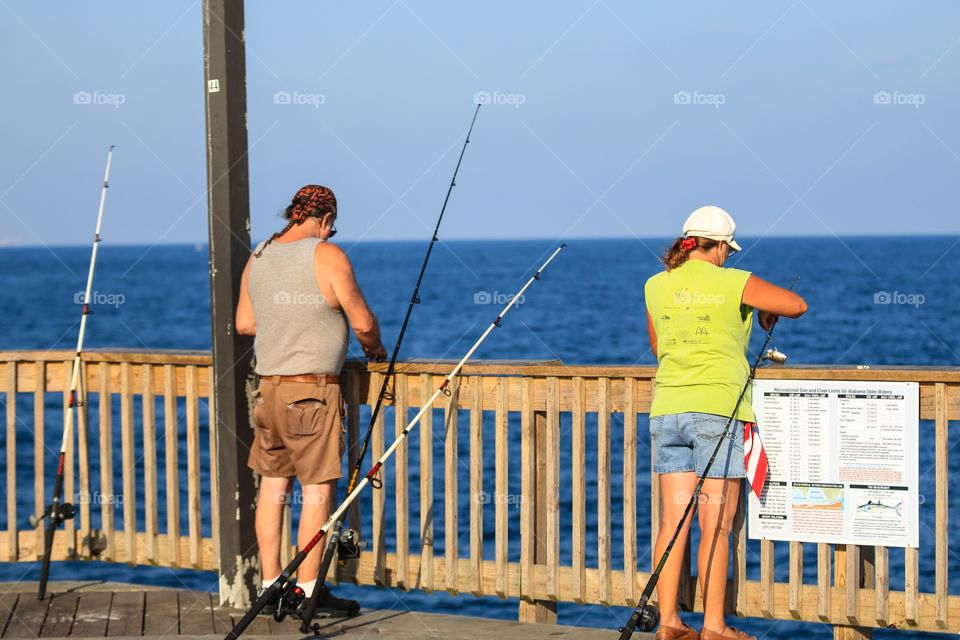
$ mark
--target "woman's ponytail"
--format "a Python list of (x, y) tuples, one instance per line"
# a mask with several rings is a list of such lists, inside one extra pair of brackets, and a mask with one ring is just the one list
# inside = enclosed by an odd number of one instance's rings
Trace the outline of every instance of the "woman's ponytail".
[(676, 238), (661, 259), (667, 271), (670, 271), (680, 266), (688, 260), (691, 252), (697, 248), (708, 251), (718, 245), (720, 242), (716, 240), (694, 236), (688, 237), (681, 236)]

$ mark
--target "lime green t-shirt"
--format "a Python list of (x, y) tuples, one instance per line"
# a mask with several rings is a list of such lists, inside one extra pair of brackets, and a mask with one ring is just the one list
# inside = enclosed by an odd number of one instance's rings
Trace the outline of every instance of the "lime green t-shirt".
[[(693, 259), (672, 270), (659, 273), (649, 278), (645, 286), (646, 307), (652, 318), (657, 337), (658, 367), (650, 416), (690, 412), (698, 412), (727, 416), (731, 414), (749, 374), (747, 356), (754, 308), (742, 304), (742, 292), (751, 273), (743, 270), (719, 267), (706, 261)], [(737, 411), (737, 420), (754, 422), (755, 418), (749, 388)]]

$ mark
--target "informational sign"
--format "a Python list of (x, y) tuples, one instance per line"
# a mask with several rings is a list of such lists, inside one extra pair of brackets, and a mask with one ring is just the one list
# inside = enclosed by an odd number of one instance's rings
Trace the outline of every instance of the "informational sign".
[(838, 382), (799, 380), (756, 380), (753, 389), (753, 404), (770, 468), (761, 498), (750, 492), (748, 537), (756, 539), (918, 548), (919, 536), (918, 458), (919, 386), (912, 382)]

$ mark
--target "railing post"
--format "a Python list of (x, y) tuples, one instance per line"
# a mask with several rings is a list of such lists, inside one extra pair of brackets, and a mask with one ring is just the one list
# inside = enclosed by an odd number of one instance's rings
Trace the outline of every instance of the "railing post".
[[(870, 573), (864, 573), (865, 565), (872, 567), (873, 561), (872, 554), (865, 559), (858, 551), (864, 551), (853, 545), (835, 545), (835, 585), (847, 594), (844, 610), (849, 614), (855, 610), (859, 616), (859, 602), (849, 602), (852, 593), (859, 599), (859, 588), (865, 579), (872, 582), (873, 577), (866, 578)], [(872, 638), (872, 628), (858, 626), (834, 625), (834, 640), (868, 640)], [(855, 569), (855, 575), (848, 575), (848, 566)], [(855, 554), (856, 562), (851, 561), (850, 554)]]
[(208, 214), (213, 350), (214, 391), (213, 396), (217, 450), (219, 529), (220, 604), (242, 608), (248, 605), (254, 593), (259, 566), (254, 526), (255, 490), (253, 476), (246, 467), (246, 459), (253, 436), (250, 426), (246, 390), (252, 354), (252, 340), (236, 333), (233, 320), (243, 270), (250, 253), (245, 71), (244, 18), (243, 0), (204, 0), (203, 7)]
[[(534, 411), (534, 463), (535, 467), (534, 486), (531, 494), (534, 500), (533, 510), (536, 515), (532, 522), (532, 531), (520, 533), (531, 536), (534, 549), (535, 564), (546, 569), (548, 551), (547, 540), (547, 446), (558, 446), (558, 443), (548, 443), (549, 433), (546, 411)], [(535, 600), (528, 602), (520, 600), (518, 618), (520, 622), (557, 624), (557, 602), (549, 600)], [(524, 576), (525, 581), (533, 576)], [(529, 591), (535, 591), (534, 586)]]

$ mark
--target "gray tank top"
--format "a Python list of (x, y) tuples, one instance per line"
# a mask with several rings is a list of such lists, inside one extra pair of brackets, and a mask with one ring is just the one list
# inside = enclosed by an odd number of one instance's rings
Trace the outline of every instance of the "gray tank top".
[[(345, 359), (348, 343), (348, 328), (343, 312), (330, 307), (320, 290), (316, 280), (314, 261), (315, 250), (319, 239), (308, 238), (290, 243), (271, 242), (260, 256), (253, 259), (248, 286), (256, 322), (255, 350), (256, 356), (256, 373), (264, 375), (339, 374)], [(262, 243), (254, 251), (261, 249)]]

